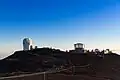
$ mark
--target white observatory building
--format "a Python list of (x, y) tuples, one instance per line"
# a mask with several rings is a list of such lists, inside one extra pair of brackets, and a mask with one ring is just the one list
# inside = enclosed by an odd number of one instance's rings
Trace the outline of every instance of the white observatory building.
[(84, 53), (84, 51), (85, 45), (81, 43), (78, 43), (74, 44), (74, 46), (75, 49), (74, 50), (70, 50), (69, 52), (76, 53)]
[(31, 49), (32, 45), (32, 40), (29, 38), (24, 38), (23, 41), (23, 49), (24, 51), (29, 50)]
[(74, 44), (74, 46), (75, 50), (80, 49), (84, 49), (84, 44), (80, 43), (78, 43)]

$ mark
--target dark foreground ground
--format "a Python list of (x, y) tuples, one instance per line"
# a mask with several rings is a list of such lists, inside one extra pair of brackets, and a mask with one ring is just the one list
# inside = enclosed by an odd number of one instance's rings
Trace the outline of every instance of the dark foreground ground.
[[(42, 49), (41, 49), (30, 51), (25, 51), (27, 52), (22, 51), (18, 51), (6, 58), (0, 61), (0, 80), (120, 80), (120, 56), (114, 53), (108, 54), (104, 54), (104, 57), (100, 57), (97, 55), (93, 53), (89, 53), (91, 52), (84, 54), (80, 53), (80, 54), (65, 52), (59, 50), (44, 48)], [(45, 73), (40, 73), (42, 72), (47, 72)]]

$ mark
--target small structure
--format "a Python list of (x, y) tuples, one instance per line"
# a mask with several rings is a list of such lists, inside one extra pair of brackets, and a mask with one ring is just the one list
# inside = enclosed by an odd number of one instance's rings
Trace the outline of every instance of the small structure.
[(35, 46), (35, 50), (36, 49), (39, 47)]
[(33, 46), (31, 44), (30, 49), (31, 50), (33, 50)]

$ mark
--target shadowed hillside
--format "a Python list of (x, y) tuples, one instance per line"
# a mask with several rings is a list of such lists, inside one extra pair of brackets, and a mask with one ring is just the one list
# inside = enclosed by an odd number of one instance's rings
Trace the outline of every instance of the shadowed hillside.
[[(95, 54), (85, 53), (74, 53), (66, 52), (54, 49), (46, 48), (39, 48), (41, 49), (36, 49), (29, 51), (18, 51), (13, 54), (2, 60), (0, 60), (0, 72), (2, 75), (0, 76), (9, 76), (14, 75), (16, 74), (10, 74), (12, 73), (21, 74), (28, 73), (41, 72), (46, 71), (50, 69), (54, 69), (58, 68), (62, 66), (62, 67), (67, 68), (73, 66), (75, 66), (74, 71), (75, 72), (69, 73), (69, 71), (60, 73), (63, 74), (73, 74), (77, 76), (79, 75), (84, 76), (95, 77), (110, 78), (110, 80), (120, 80), (120, 62), (120, 56), (114, 53), (108, 54), (104, 54), (104, 57), (100, 57)], [(85, 65), (89, 65), (86, 67), (81, 68), (78, 66), (83, 66)], [(7, 72), (7, 75), (6, 74)]]
[(54, 65), (56, 66), (65, 65), (63, 64), (68, 64), (68, 60), (67, 55), (65, 52), (58, 50), (46, 48), (40, 48), (42, 49), (37, 49), (29, 51), (18, 51), (13, 54), (2, 60), (0, 60), (0, 72), (15, 72), (19, 71), (26, 72), (30, 72), (43, 71), (54, 67)]

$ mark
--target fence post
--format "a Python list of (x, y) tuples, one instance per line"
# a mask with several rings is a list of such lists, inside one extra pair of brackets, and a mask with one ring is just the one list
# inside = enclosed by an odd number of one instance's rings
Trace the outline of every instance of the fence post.
[(46, 80), (46, 76), (45, 75), (46, 73), (44, 71), (44, 80)]
[(73, 76), (75, 71), (74, 67), (76, 66), (73, 66), (72, 68)]

